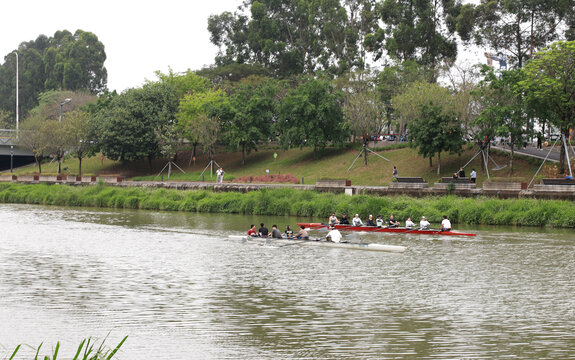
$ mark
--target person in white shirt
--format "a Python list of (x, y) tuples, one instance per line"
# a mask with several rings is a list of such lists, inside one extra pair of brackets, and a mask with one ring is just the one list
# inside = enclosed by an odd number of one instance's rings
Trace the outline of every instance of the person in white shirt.
[(430, 224), (427, 220), (425, 216), (422, 216), (422, 218), (420, 222), (420, 228), (423, 229), (427, 229), (429, 228)]
[(415, 226), (415, 225), (409, 216), (407, 220), (406, 219), (405, 227), (407, 228), (411, 228)]
[(378, 215), (376, 219), (376, 226), (381, 227), (383, 226), (384, 222), (381, 215)]
[(449, 220), (448, 221), (447, 216), (443, 216), (443, 219), (441, 223), (441, 231), (450, 231), (451, 229), (451, 224)]
[(340, 232), (332, 226), (330, 226), (330, 230), (327, 235), (326, 237), (327, 239), (333, 241), (331, 242), (337, 243), (341, 242), (342, 236)]
[(216, 171), (217, 179), (217, 183), (222, 183), (223, 181), (224, 172), (222, 168), (221, 167)]
[(477, 174), (475, 170), (476, 169), (473, 169), (470, 175), (470, 179), (471, 183), (476, 183), (476, 180)]
[(358, 213), (357, 215), (356, 213), (352, 221), (352, 225), (355, 226), (362, 226), (363, 224), (363, 223), (359, 217)]

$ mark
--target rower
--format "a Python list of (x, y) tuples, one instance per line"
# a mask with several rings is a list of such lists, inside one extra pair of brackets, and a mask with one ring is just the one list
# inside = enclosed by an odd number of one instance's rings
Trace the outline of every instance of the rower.
[(264, 225), (264, 223), (261, 223), (260, 225), (260, 229), (258, 230), (260, 238), (261, 237), (268, 237), (269, 233), (269, 231)]
[(376, 225), (379, 227), (383, 227), (384, 222), (381, 215), (378, 215), (376, 219)]
[(430, 224), (427, 220), (425, 216), (422, 216), (422, 218), (420, 222), (420, 229), (425, 230), (429, 229)]
[(304, 225), (302, 225), (301, 224), (299, 232), (294, 236), (298, 239), (309, 240), (309, 236), (306, 230)]
[(406, 221), (405, 227), (407, 228), (411, 228), (415, 226), (415, 225), (411, 219), (411, 217), (408, 217), (408, 219)]
[(331, 227), (331, 225), (335, 225), (339, 223), (339, 221), (336, 216), (333, 212), (329, 218), (328, 223)]
[(279, 239), (283, 238), (282, 233), (278, 230), (277, 225), (274, 224), (272, 227), (271, 237), (275, 239)]
[(286, 229), (284, 232), (284, 236), (287, 238), (293, 238), (293, 229), (292, 231), (289, 225), (288, 226), (287, 224)]
[(329, 240), (335, 243), (337, 243), (341, 242), (342, 236), (340, 232), (334, 226), (330, 226), (329, 228), (330, 230), (326, 237)]
[(346, 213), (343, 213), (340, 221), (339, 224), (344, 225), (350, 225), (349, 220)]
[(441, 227), (440, 230), (443, 231), (450, 231), (451, 229), (451, 224), (447, 217), (444, 214), (443, 219), (441, 223)]
[(357, 215), (356, 213), (352, 221), (353, 226), (362, 226), (363, 224), (363, 223), (359, 217), (358, 213)]
[(250, 228), (247, 233), (247, 236), (256, 237), (258, 236), (258, 234), (255, 229), (255, 225), (251, 223)]
[(367, 226), (376, 226), (376, 223), (375, 222), (372, 214), (370, 214), (366, 223)]
[(390, 214), (390, 217), (388, 221), (388, 228), (394, 228), (399, 226), (400, 225), (399, 221), (398, 221), (395, 219), (393, 214)]

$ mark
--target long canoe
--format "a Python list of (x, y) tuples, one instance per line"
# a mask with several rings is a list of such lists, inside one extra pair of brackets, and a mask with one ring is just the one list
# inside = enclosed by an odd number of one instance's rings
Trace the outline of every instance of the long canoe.
[(344, 242), (336, 243), (322, 239), (323, 240), (309, 240), (287, 239), (277, 239), (256, 237), (238, 236), (231, 235), (230, 238), (240, 240), (244, 242), (254, 242), (262, 244), (268, 244), (282, 247), (285, 246), (295, 245), (300, 246), (313, 246), (337, 248), (348, 249), (374, 251), (393, 252), (397, 253), (404, 252), (407, 248), (404, 246), (379, 244), (373, 243), (360, 243)]
[[(366, 232), (389, 233), (400, 233), (419, 234), (434, 235), (457, 236), (477, 236), (473, 233), (467, 233), (455, 231), (443, 231), (436, 229), (431, 229), (425, 230), (417, 228), (405, 228), (401, 227), (393, 228), (389, 228), (369, 226), (361, 226), (343, 225), (337, 224), (335, 228), (342, 231), (357, 231)], [(297, 223), (298, 227), (302, 225), (311, 230), (316, 230), (324, 228), (328, 228), (329, 224), (319, 223)]]

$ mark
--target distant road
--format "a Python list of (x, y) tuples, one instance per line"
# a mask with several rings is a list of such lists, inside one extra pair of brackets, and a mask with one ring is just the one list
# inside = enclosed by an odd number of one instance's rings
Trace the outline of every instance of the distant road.
[[(525, 148), (520, 150), (515, 150), (515, 153), (540, 159), (544, 160), (549, 153), (550, 147), (539, 149), (533, 146), (529, 145)], [(549, 155), (547, 161), (555, 162), (559, 162), (560, 154), (555, 150), (559, 149), (556, 145), (554, 149)], [(511, 151), (509, 147), (505, 146), (493, 146), (492, 144), (492, 148), (503, 151), (507, 152)]]

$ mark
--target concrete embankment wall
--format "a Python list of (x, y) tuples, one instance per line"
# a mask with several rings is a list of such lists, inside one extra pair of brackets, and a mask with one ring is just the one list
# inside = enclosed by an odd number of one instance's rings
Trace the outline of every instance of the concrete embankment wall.
[(474, 184), (459, 184), (451, 185), (444, 183), (436, 183), (432, 186), (416, 184), (401, 184), (393, 183), (388, 186), (349, 186), (321, 184), (315, 185), (232, 183), (217, 184), (212, 182), (145, 181), (125, 181), (123, 177), (109, 176), (85, 176), (79, 177), (32, 175), (11, 176), (1, 175), (0, 182), (14, 182), (28, 184), (65, 184), (75, 186), (93, 185), (103, 182), (110, 186), (127, 187), (144, 187), (189, 190), (208, 190), (218, 192), (230, 192), (234, 191), (245, 193), (264, 189), (291, 188), (302, 190), (313, 190), (336, 193), (345, 193), (349, 195), (361, 195), (388, 196), (403, 195), (415, 197), (453, 195), (464, 197), (471, 197), (484, 196), (500, 198), (530, 198), (568, 200), (575, 200), (575, 185), (548, 185), (538, 184), (529, 189), (524, 189), (520, 183), (485, 183), (483, 188), (476, 188)]

